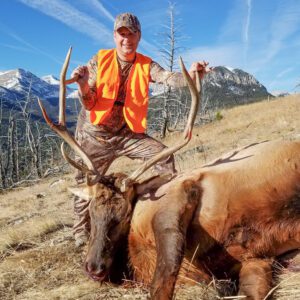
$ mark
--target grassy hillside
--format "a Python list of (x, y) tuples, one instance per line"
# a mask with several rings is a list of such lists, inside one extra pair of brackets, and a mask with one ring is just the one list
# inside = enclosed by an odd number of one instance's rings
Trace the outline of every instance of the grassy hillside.
[[(127, 282), (131, 287), (122, 286), (117, 287), (93, 282), (85, 276), (81, 266), (82, 258), (81, 250), (75, 248), (71, 230), (73, 213), (71, 195), (67, 192), (67, 187), (74, 184), (72, 172), (62, 178), (52, 177), (28, 187), (23, 187), (0, 194), (0, 299), (122, 299), (146, 299), (147, 289), (137, 283)], [(177, 168), (182, 171), (197, 167), (227, 151), (255, 142), (259, 142), (269, 139), (300, 139), (300, 95), (296, 95), (242, 106), (219, 112), (222, 119), (195, 129), (193, 138), (189, 145), (176, 155)], [(214, 289), (215, 284), (223, 284), (213, 282), (210, 287), (199, 286), (177, 291), (177, 299), (217, 299), (218, 297)], [(294, 285), (287, 291), (289, 299), (300, 298), (300, 274), (295, 272), (287, 282)], [(113, 164), (111, 171), (132, 171), (138, 163), (123, 158)], [(174, 133), (163, 141), (168, 145), (174, 144), (178, 138), (179, 133)], [(283, 281), (276, 289), (283, 291), (286, 286)], [(278, 293), (278, 300), (284, 293)]]

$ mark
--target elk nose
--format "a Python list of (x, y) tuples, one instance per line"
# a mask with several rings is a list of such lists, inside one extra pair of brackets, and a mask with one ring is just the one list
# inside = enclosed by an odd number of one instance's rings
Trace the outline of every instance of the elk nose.
[(103, 274), (105, 272), (106, 268), (105, 264), (104, 263), (98, 264), (94, 262), (86, 262), (86, 271), (91, 274), (98, 275)]

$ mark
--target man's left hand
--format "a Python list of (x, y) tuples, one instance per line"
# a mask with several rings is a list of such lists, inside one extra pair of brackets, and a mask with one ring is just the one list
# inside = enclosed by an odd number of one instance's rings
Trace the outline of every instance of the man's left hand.
[(189, 70), (189, 73), (192, 79), (195, 80), (196, 74), (194, 73), (198, 72), (200, 76), (201, 79), (203, 79), (205, 75), (213, 70), (213, 68), (208, 66), (209, 63), (205, 61), (201, 61), (197, 62), (193, 62)]

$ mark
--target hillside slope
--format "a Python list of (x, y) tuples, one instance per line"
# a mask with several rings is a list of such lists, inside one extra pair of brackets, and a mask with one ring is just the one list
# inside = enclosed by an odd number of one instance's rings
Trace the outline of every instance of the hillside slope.
[[(135, 282), (133, 288), (113, 287), (105, 284), (101, 285), (86, 278), (81, 266), (81, 251), (75, 248), (71, 230), (73, 213), (71, 196), (67, 191), (68, 186), (74, 184), (72, 173), (61, 178), (55, 177), (46, 179), (28, 187), (23, 187), (0, 194), (0, 252), (1, 256), (0, 267), (0, 299), (124, 299), (146, 299), (146, 290)], [(177, 169), (182, 170), (187, 170), (193, 167), (197, 167), (223, 153), (244, 145), (269, 139), (300, 139), (300, 95), (296, 95), (242, 106), (231, 109), (220, 111), (222, 119), (195, 129), (192, 141), (176, 155)], [(217, 295), (213, 288), (199, 286), (195, 288), (179, 291), (176, 299), (216, 299)], [(131, 171), (136, 167), (137, 163), (126, 159), (122, 159), (112, 165), (111, 171)], [(299, 273), (294, 279), (294, 293), (290, 299), (300, 298), (300, 278)], [(167, 137), (164, 141), (167, 145), (173, 144), (178, 138), (178, 132)], [(285, 288), (283, 283), (280, 288)]]

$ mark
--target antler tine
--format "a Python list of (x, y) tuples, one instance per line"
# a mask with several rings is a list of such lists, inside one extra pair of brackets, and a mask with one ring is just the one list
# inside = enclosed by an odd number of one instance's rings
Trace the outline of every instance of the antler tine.
[(89, 172), (90, 171), (87, 167), (87, 166), (79, 164), (75, 160), (71, 159), (65, 150), (65, 144), (63, 141), (61, 144), (61, 152), (65, 160), (71, 165), (75, 168), (81, 171), (85, 174)]
[[(187, 82), (191, 95), (191, 107), (185, 129), (183, 133), (183, 141), (176, 145), (170, 148), (166, 148), (161, 152), (157, 155), (150, 159), (145, 162), (125, 180), (124, 185), (125, 185), (124, 189), (126, 189), (127, 182), (134, 181), (139, 177), (147, 170), (159, 161), (169, 156), (177, 151), (186, 145), (190, 141), (192, 134), (192, 130), (193, 126), (196, 116), (200, 100), (200, 96), (194, 83), (186, 69), (183, 62), (180, 57), (180, 66), (184, 77)], [(199, 89), (200, 91), (200, 78), (198, 73), (197, 82), (198, 80)]]
[(191, 93), (191, 105), (190, 112), (188, 117), (186, 126), (184, 132), (184, 138), (190, 140), (192, 135), (192, 130), (196, 116), (198, 109), (200, 98), (196, 85), (200, 88), (200, 77), (198, 72), (196, 72), (196, 84), (194, 83), (185, 67), (185, 66), (181, 57), (180, 58), (180, 66), (184, 77), (187, 83)]
[[(202, 80), (201, 80), (199, 72), (196, 72), (196, 87), (198, 94), (200, 94), (202, 90)], [(201, 99), (199, 99), (198, 107), (200, 106), (201, 108), (201, 102), (200, 104)]]
[(107, 185), (111, 183), (109, 179), (101, 175), (98, 171), (89, 169), (88, 168), (86, 165), (83, 165), (70, 158), (65, 149), (65, 144), (66, 143), (62, 142), (61, 147), (61, 151), (64, 158), (67, 162), (75, 168), (79, 170), (85, 174), (92, 175), (87, 177), (87, 185), (91, 186), (99, 182), (105, 185)]
[(59, 124), (65, 126), (65, 120), (66, 100), (66, 75), (69, 64), (70, 58), (72, 51), (72, 47), (70, 47), (68, 51), (67, 55), (61, 70), (60, 77), (60, 81), (59, 100)]
[(70, 48), (68, 52), (61, 72), (60, 81), (59, 107), (59, 123), (55, 124), (49, 117), (40, 99), (37, 100), (42, 111), (43, 116), (49, 127), (59, 135), (82, 159), (86, 165), (89, 171), (96, 175), (100, 175), (97, 170), (89, 156), (85, 152), (66, 128), (65, 119), (65, 106), (66, 108), (65, 102), (66, 86), (65, 79), (67, 70), (69, 63), (72, 48)]
[(98, 173), (97, 170), (92, 161), (73, 137), (66, 128), (65, 126), (58, 124), (54, 124), (47, 114), (47, 113), (40, 99), (38, 99), (38, 102), (40, 107), (42, 111), (43, 116), (46, 122), (52, 130), (56, 132), (76, 153), (81, 157), (89, 170), (96, 174)]

